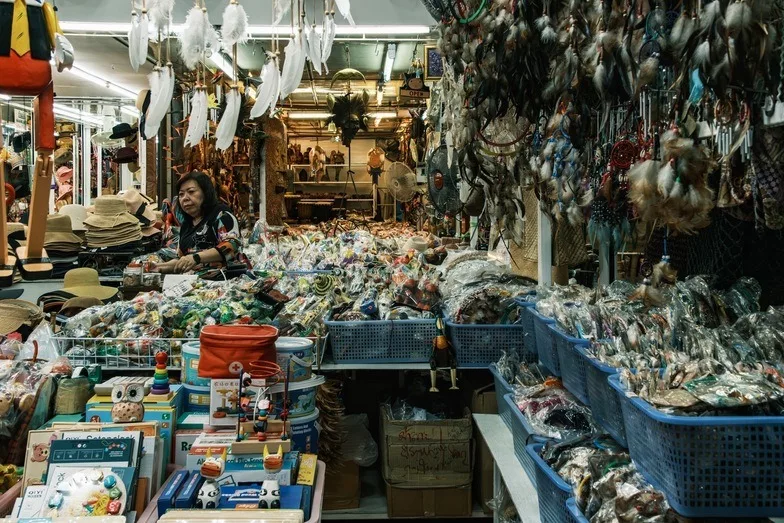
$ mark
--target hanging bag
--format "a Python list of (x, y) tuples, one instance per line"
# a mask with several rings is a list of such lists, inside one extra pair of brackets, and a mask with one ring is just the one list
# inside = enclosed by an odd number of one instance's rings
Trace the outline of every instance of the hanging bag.
[(237, 376), (241, 369), (249, 370), (251, 362), (262, 360), (276, 363), (276, 355), (275, 342), (278, 337), (278, 330), (274, 327), (267, 325), (212, 325), (203, 327), (200, 336), (200, 355), (198, 373), (199, 377), (206, 378), (229, 378)]

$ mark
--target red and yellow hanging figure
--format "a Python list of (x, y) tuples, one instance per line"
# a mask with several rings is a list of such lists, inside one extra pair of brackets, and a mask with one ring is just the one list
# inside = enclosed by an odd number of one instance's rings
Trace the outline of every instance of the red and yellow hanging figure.
[[(53, 6), (41, 0), (0, 0), (0, 94), (34, 96), (34, 119), (35, 145), (38, 153), (35, 168), (31, 201), (27, 246), (19, 248), (17, 252), (23, 277), (27, 279), (49, 278), (52, 269), (43, 247), (49, 201), (49, 193), (53, 172), (53, 162), (51, 155), (55, 148), (54, 93), (50, 60), (53, 54), (59, 72), (73, 64), (73, 48), (62, 33)], [(0, 215), (0, 222), (5, 222), (5, 217)]]

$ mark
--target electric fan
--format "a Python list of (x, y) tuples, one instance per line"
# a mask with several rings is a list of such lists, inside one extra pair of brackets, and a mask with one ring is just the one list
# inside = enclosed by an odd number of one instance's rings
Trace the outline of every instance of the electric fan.
[(456, 165), (449, 167), (447, 159), (447, 145), (440, 145), (429, 157), (427, 163), (427, 174), (429, 198), (432, 205), (440, 214), (453, 216), (457, 214), (461, 206), (457, 182), (458, 178), (458, 169)]

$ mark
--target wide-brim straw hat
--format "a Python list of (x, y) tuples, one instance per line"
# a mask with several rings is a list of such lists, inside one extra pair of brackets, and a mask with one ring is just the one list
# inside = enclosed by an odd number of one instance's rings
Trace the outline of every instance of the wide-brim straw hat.
[(125, 201), (117, 196), (106, 195), (96, 198), (94, 206), (94, 213), (86, 217), (83, 222), (89, 232), (95, 229), (112, 229), (119, 228), (125, 225), (135, 225), (139, 228), (139, 222), (136, 217), (127, 212)]
[(70, 216), (61, 214), (52, 214), (47, 217), (47, 223), (44, 244), (62, 243), (80, 245), (82, 240), (73, 233)]
[(103, 286), (100, 283), (98, 273), (95, 269), (89, 268), (77, 268), (69, 271), (65, 274), (64, 281), (63, 291), (78, 297), (93, 297), (100, 300), (105, 300), (117, 295), (118, 289), (113, 287)]
[(0, 335), (6, 335), (16, 331), (24, 325), (31, 327), (37, 326), (44, 318), (43, 311), (33, 303), (22, 300), (12, 299), (0, 301)]
[(121, 197), (125, 202), (128, 212), (138, 218), (140, 222), (146, 219), (146, 225), (156, 222), (156, 216), (153, 207), (153, 200), (135, 189), (129, 189), (121, 192), (116, 196)]
[(80, 311), (95, 306), (100, 306), (104, 304), (100, 299), (90, 296), (84, 296), (82, 297), (77, 297), (66, 300), (61, 307), (60, 312), (65, 312), (73, 309)]
[(84, 223), (85, 218), (87, 218), (88, 214), (87, 210), (83, 205), (77, 204), (69, 204), (62, 207), (58, 212), (69, 217), (72, 225), (72, 231), (82, 231), (86, 230)]

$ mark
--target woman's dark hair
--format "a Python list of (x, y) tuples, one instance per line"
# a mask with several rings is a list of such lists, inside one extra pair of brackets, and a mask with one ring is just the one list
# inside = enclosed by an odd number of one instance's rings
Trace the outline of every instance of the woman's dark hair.
[(178, 194), (181, 187), (185, 182), (192, 180), (195, 181), (202, 191), (204, 195), (204, 199), (201, 206), (202, 216), (206, 217), (213, 211), (218, 204), (218, 200), (216, 190), (209, 176), (199, 171), (191, 171), (179, 179), (176, 186)]

